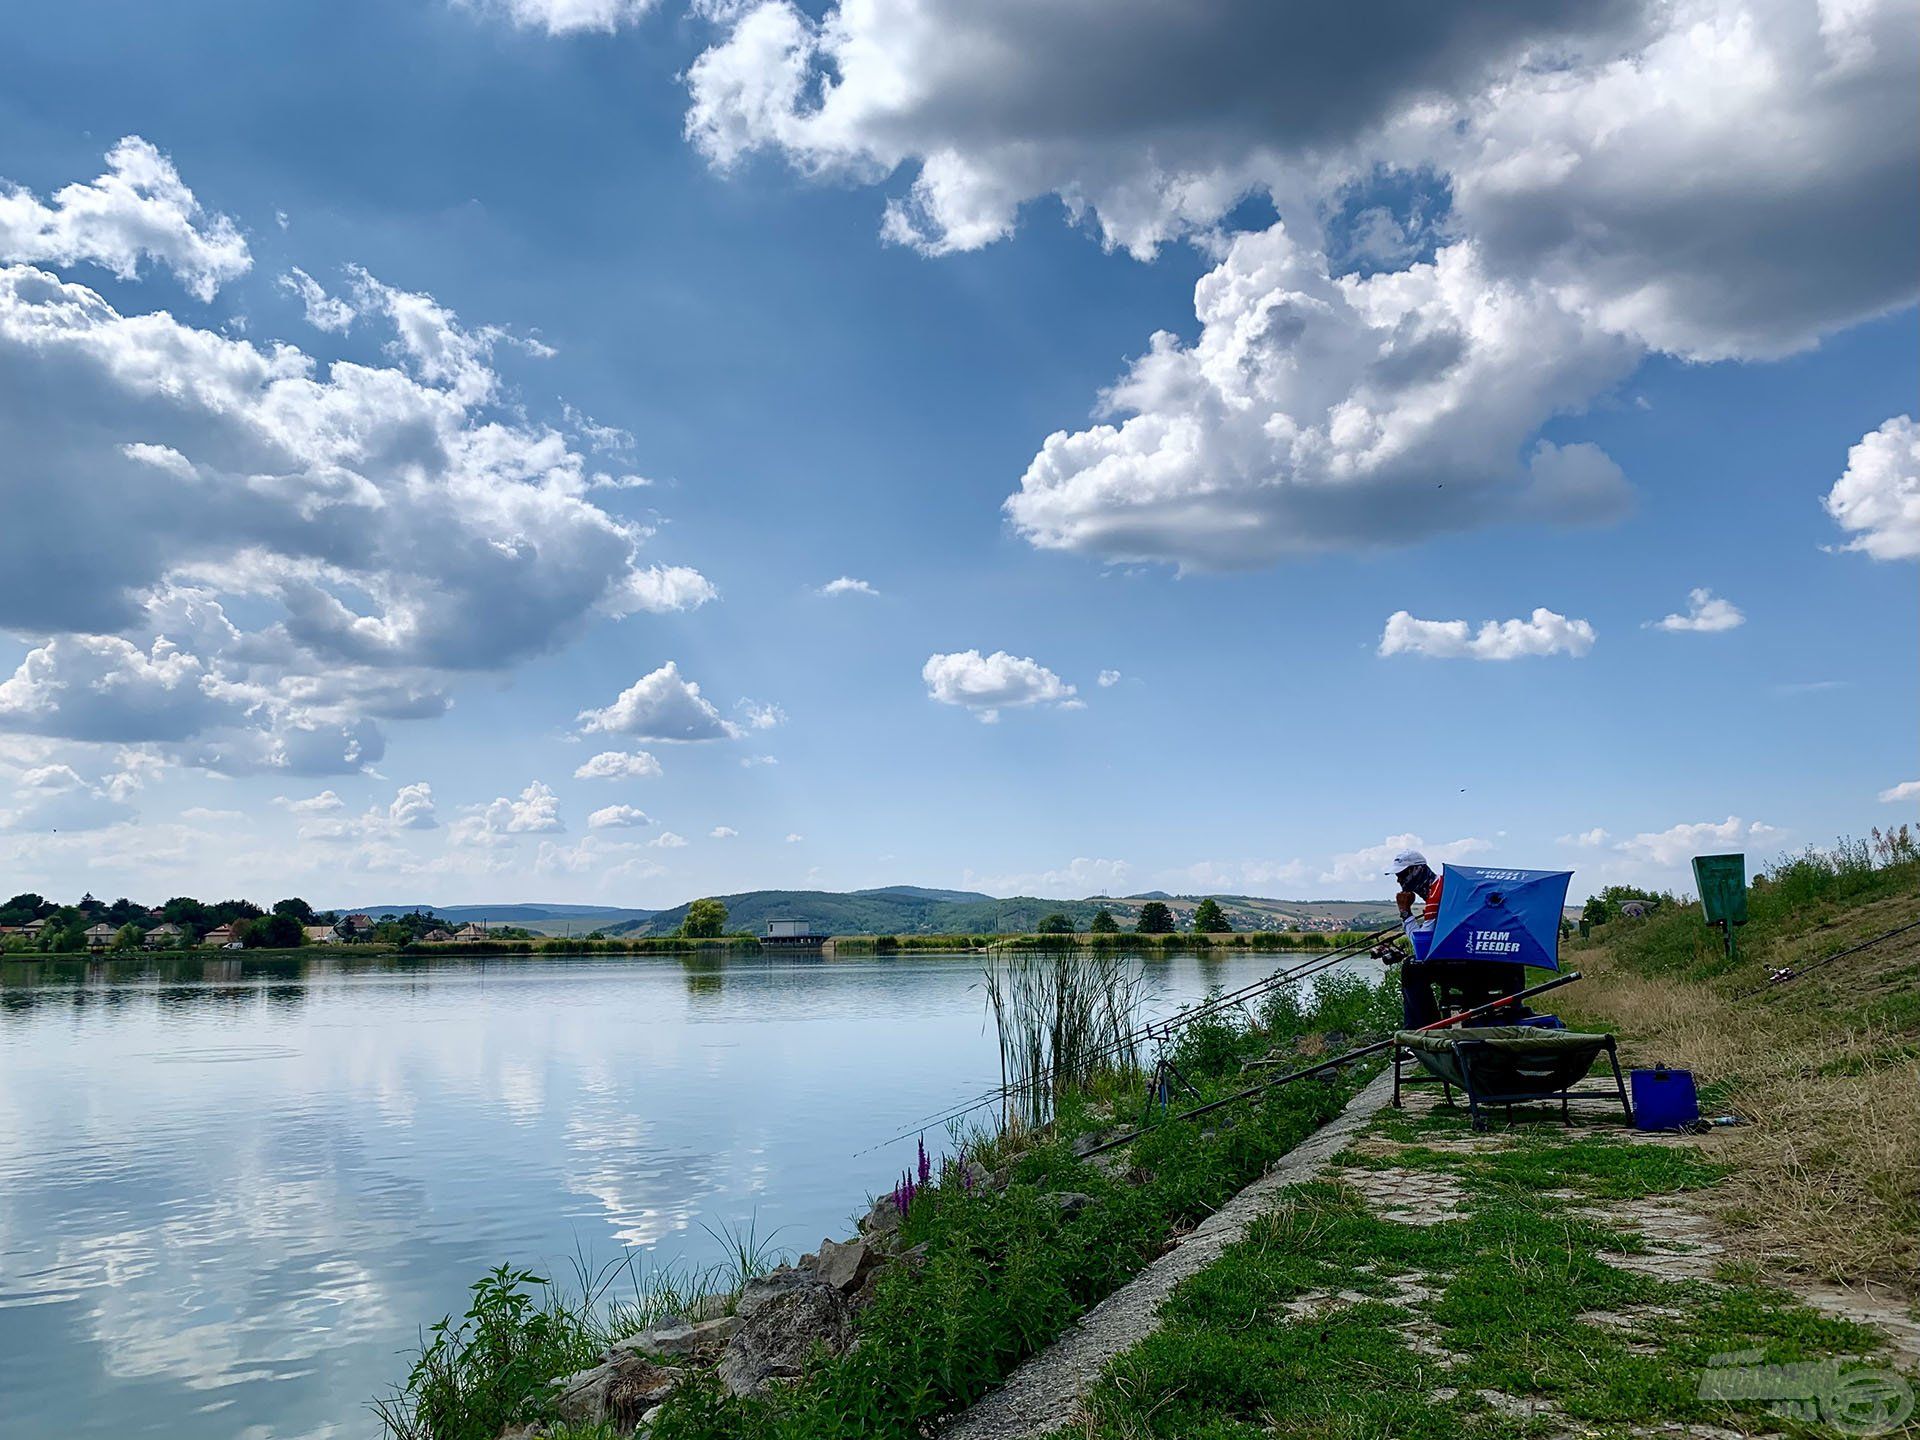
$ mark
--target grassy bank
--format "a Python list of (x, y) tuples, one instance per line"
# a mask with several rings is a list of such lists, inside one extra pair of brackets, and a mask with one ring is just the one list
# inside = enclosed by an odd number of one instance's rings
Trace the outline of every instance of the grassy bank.
[(1231, 950), (1261, 953), (1326, 951), (1349, 946), (1364, 937), (1363, 932), (1273, 931), (1202, 933), (1188, 931), (1145, 935), (1129, 930), (1114, 933), (1040, 934), (928, 934), (833, 937), (834, 951), (839, 956), (933, 953), (975, 953), (993, 950), (1038, 951), (1081, 949), (1119, 953), (1183, 953), (1196, 951)]
[[(1571, 1024), (1616, 1031), (1632, 1064), (1660, 1059), (1695, 1069), (1710, 1113), (1733, 1111), (1749, 1123), (1698, 1137), (1644, 1137), (1602, 1120), (1568, 1130), (1551, 1120), (1479, 1137), (1456, 1108), (1387, 1113), (1343, 1156), (1329, 1181), (1296, 1189), (1246, 1240), (1173, 1294), (1162, 1329), (1115, 1361), (1089, 1399), (1074, 1440), (1396, 1437), (1707, 1434), (1800, 1436), (1891, 1433), (1903, 1393), (1889, 1331), (1858, 1320), (1915, 1315), (1916, 1207), (1920, 1207), (1920, 932), (1909, 932), (1761, 993), (1771, 971), (1818, 959), (1920, 917), (1920, 864), (1896, 846), (1875, 853), (1856, 844), (1774, 865), (1754, 887), (1739, 959), (1730, 959), (1695, 905), (1668, 904), (1647, 919), (1611, 921), (1562, 956), (1589, 978), (1555, 996)], [(1710, 1378), (1729, 1355), (1748, 1365), (1829, 1367), (1796, 1414), (1780, 1414), (1781, 1395), (1716, 1394)], [(1821, 1281), (1851, 1282), (1851, 1316), (1816, 1307)]]
[[(802, 1381), (753, 1399), (731, 1396), (709, 1379), (696, 1379), (669, 1399), (651, 1433), (660, 1440), (814, 1440), (918, 1436), (933, 1418), (970, 1403), (1279, 1157), (1337, 1112), (1363, 1076), (1287, 1086), (1261, 1105), (1237, 1107), (1211, 1125), (1177, 1124), (1154, 1130), (1132, 1147), (1125, 1165), (1100, 1165), (1077, 1158), (1073, 1141), (1136, 1120), (1142, 1105), (1141, 1076), (1111, 1073), (1060, 1099), (1053, 1126), (959, 1136), (967, 1159), (999, 1179), (976, 1184), (956, 1165), (918, 1189), (902, 1222), (901, 1245), (919, 1248), (920, 1263), (890, 1267), (856, 1322), (860, 1343), (841, 1357), (822, 1359)], [(388, 1416), (389, 1433), (432, 1440), (489, 1440), (507, 1424), (541, 1420), (551, 1393), (546, 1384), (604, 1346), (608, 1327), (587, 1306), (558, 1299), (552, 1289), (507, 1272), (476, 1290), (476, 1310), (494, 1318), (483, 1338), (477, 1318), (449, 1323), (447, 1347), (413, 1379)], [(1329, 1038), (1382, 1031), (1398, 1011), (1392, 993), (1346, 977), (1325, 979), (1311, 995), (1276, 994), (1254, 1014), (1214, 1019), (1190, 1027), (1174, 1059), (1207, 1099), (1242, 1085), (1241, 1062), (1273, 1051), (1323, 1054)], [(449, 1396), (436, 1374), (510, 1374), (511, 1382)], [(601, 1432), (554, 1430), (577, 1439)], [(1067, 1208), (1054, 1197), (1086, 1197)]]

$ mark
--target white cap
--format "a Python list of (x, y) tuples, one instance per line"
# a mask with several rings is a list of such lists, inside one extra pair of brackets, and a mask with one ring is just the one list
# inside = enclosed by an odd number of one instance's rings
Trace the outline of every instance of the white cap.
[(1428, 864), (1427, 858), (1419, 849), (1404, 849), (1395, 854), (1386, 873), (1395, 876), (1412, 867)]

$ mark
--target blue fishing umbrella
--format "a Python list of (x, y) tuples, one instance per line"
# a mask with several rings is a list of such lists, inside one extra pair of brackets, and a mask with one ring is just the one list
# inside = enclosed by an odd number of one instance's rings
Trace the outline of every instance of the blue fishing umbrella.
[(1560, 872), (1486, 868), (1449, 864), (1445, 869), (1441, 902), (1425, 959), (1503, 962), (1557, 970), (1557, 949), (1566, 896), (1572, 872)]

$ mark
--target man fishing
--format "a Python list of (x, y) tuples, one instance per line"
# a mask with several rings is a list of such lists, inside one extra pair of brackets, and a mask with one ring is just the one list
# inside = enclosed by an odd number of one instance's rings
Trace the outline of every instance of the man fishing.
[[(1388, 868), (1400, 887), (1395, 899), (1403, 930), (1413, 947), (1412, 957), (1399, 962), (1404, 1028), (1416, 1029), (1442, 1018), (1433, 987), (1433, 976), (1426, 957), (1440, 905), (1445, 878), (1433, 870), (1421, 850), (1408, 848), (1395, 853)], [(1395, 947), (1388, 958), (1388, 964), (1403, 953)]]

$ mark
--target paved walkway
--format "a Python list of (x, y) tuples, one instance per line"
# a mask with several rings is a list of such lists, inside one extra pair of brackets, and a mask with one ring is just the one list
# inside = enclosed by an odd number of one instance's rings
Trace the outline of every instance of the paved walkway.
[(1244, 1238), (1252, 1221), (1269, 1208), (1278, 1191), (1316, 1178), (1331, 1158), (1340, 1152), (1391, 1098), (1391, 1073), (1385, 1071), (1354, 1096), (1339, 1116), (1279, 1160), (1267, 1174), (1242, 1190), (1171, 1250), (1087, 1313), (1054, 1344), (1019, 1367), (1002, 1386), (939, 1431), (944, 1440), (1019, 1440), (1047, 1435), (1075, 1417), (1080, 1402), (1110, 1361), (1159, 1328), (1159, 1308), (1176, 1285), (1212, 1264), (1230, 1246)]

